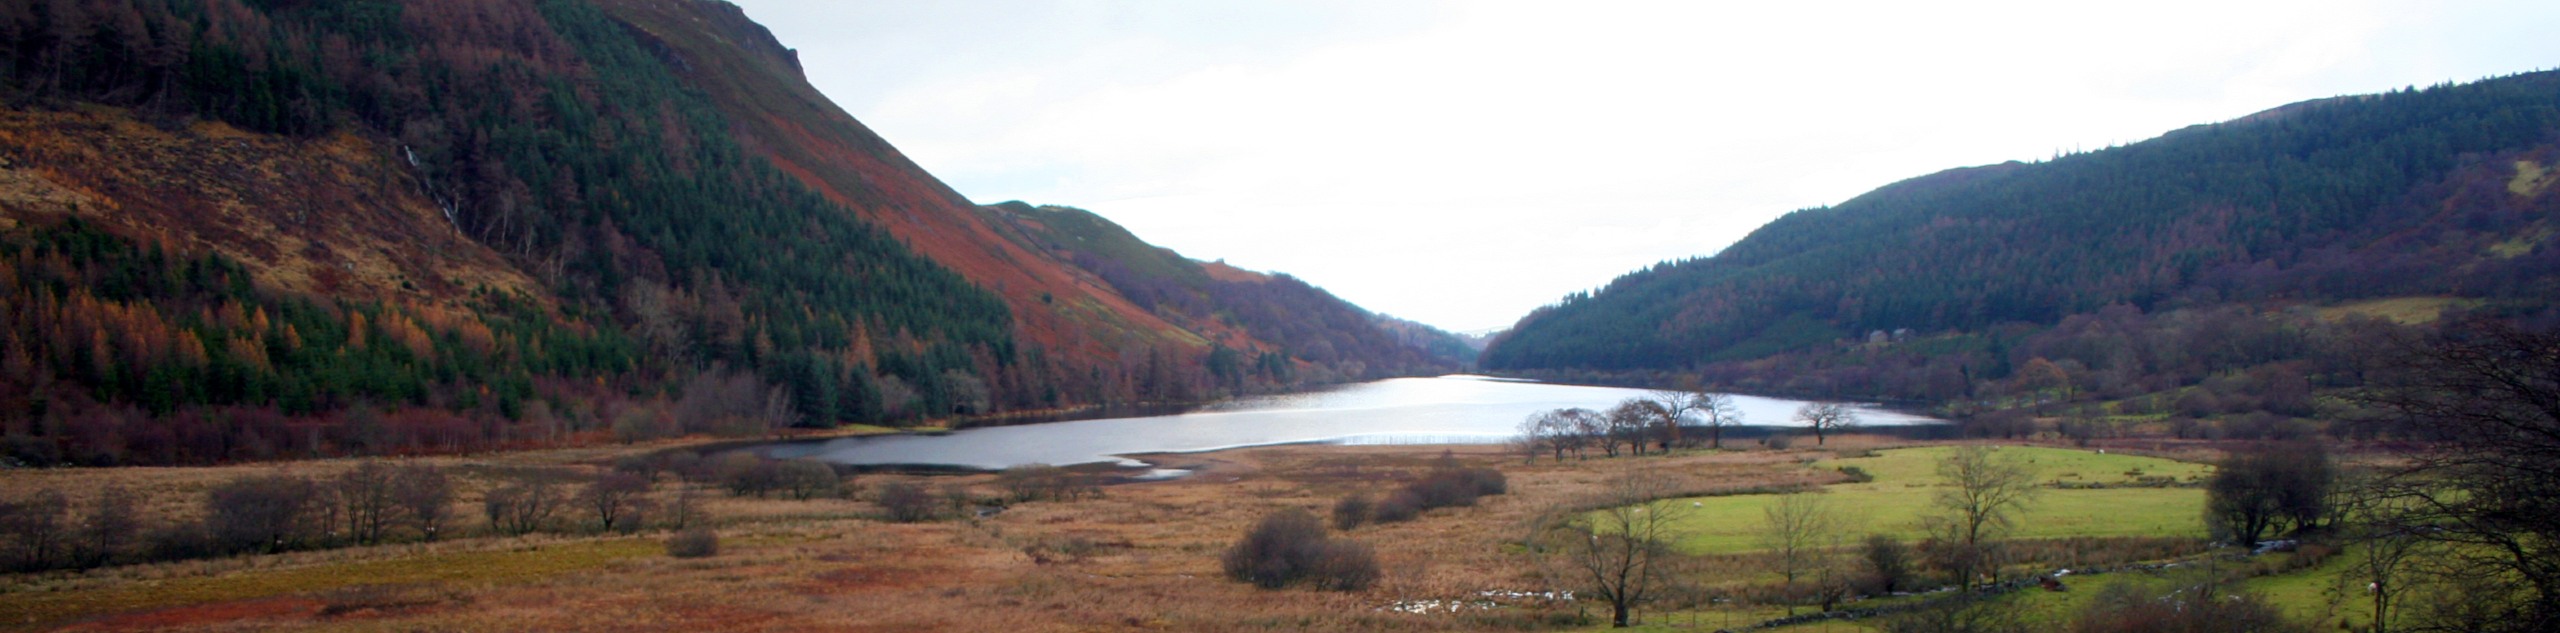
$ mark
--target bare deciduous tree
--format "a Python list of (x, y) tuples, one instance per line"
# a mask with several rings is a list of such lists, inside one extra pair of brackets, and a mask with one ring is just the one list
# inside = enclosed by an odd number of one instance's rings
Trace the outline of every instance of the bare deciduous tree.
[(56, 490), (44, 490), (26, 500), (0, 502), (0, 535), (10, 554), (9, 564), (12, 569), (35, 570), (50, 568), (55, 565), (67, 535), (68, 499)]
[(376, 544), (383, 541), (394, 522), (398, 508), (395, 496), (395, 474), (391, 467), (377, 460), (365, 460), (330, 481), (329, 486), (339, 507), (338, 517), (343, 521), (347, 537), (359, 544)]
[(651, 486), (650, 479), (631, 473), (611, 473), (599, 477), (586, 486), (578, 498), (581, 504), (596, 515), (600, 531), (629, 530), (639, 521), (642, 510), (641, 506)]
[(1798, 582), (1805, 576), (1821, 573), (1830, 563), (1830, 551), (1838, 542), (1838, 520), (1825, 496), (1815, 492), (1798, 492), (1780, 495), (1764, 509), (1764, 526), (1761, 536), (1762, 544), (1776, 555), (1775, 563), (1783, 581), (1782, 590), (1791, 611), (1805, 593)]
[(129, 489), (119, 485), (111, 485), (100, 491), (89, 512), (83, 519), (78, 538), (76, 564), (86, 567), (101, 566), (112, 563), (134, 538), (140, 528), (136, 495)]
[(1703, 391), (1691, 389), (1666, 389), (1652, 391), (1647, 397), (1656, 403), (1663, 412), (1662, 426), (1658, 428), (1656, 440), (1664, 450), (1691, 445), (1692, 441), (1684, 436), (1684, 425), (1698, 409)]
[(1561, 436), (1578, 459), (1584, 457), (1589, 446), (1595, 442), (1604, 442), (1608, 431), (1608, 426), (1605, 416), (1598, 412), (1581, 408), (1559, 410), (1560, 422), (1566, 430)]
[(1859, 425), (1860, 421), (1854, 410), (1845, 404), (1830, 402), (1815, 402), (1805, 404), (1797, 409), (1794, 417), (1796, 421), (1806, 423), (1817, 439), (1817, 446), (1825, 442), (1827, 435), (1853, 430)]
[(2470, 594), (2457, 601), (2437, 601), (2437, 614), (2457, 620), (2446, 624), (2490, 630), (2560, 631), (2560, 332), (2524, 329), (2508, 323), (2484, 320), (2452, 324), (2431, 340), (2402, 340), (2375, 387), (2356, 399), (2414, 436), (2443, 440), (2437, 449), (2414, 456), (2409, 466), (2382, 479), (2380, 492), (2405, 508), (2398, 521), (2426, 528), (2415, 535), (2437, 545), (2437, 581)]
[(2336, 596), (2350, 596), (2360, 592), (2368, 599), (2373, 619), (2368, 629), (2373, 633), (2387, 633), (2395, 622), (2399, 599), (2410, 595), (2422, 582), (2421, 558), (2431, 545), (2426, 536), (2429, 527), (2404, 520), (2413, 514), (2407, 497), (2390, 493), (2390, 488), (2368, 481), (2349, 486), (2338, 508), (2340, 535), (2353, 546), (2347, 550), (2348, 570), (2337, 578)]
[(1514, 447), (1521, 452), (1528, 463), (1534, 463), (1536, 457), (1552, 448), (1556, 461), (1561, 462), (1563, 450), (1560, 438), (1556, 437), (1555, 411), (1544, 411), (1532, 415), (1522, 420), (1517, 429), (1518, 435), (1513, 439)]
[(453, 488), (450, 480), (440, 468), (426, 464), (411, 464), (400, 467), (395, 474), (394, 501), (401, 510), (407, 524), (418, 531), (421, 539), (432, 542), (441, 538), (446, 524), (450, 522)]
[(1668, 558), (1689, 507), (1666, 498), (1677, 493), (1677, 483), (1664, 473), (1648, 470), (1633, 470), (1612, 478), (1585, 507), (1597, 505), (1600, 509), (1585, 512), (1566, 509), (1562, 518), (1548, 522), (1538, 544), (1559, 566), (1561, 573), (1585, 595), (1595, 596), (1611, 605), (1613, 627), (1628, 627), (1631, 609), (1659, 597), (1668, 582)]
[(1709, 432), (1710, 449), (1721, 449), (1721, 433), (1725, 428), (1742, 424), (1745, 416), (1731, 395), (1720, 393), (1703, 393), (1698, 393), (1694, 408), (1702, 424)]
[(483, 506), (493, 529), (503, 534), (516, 535), (527, 534), (541, 529), (562, 502), (561, 495), (550, 477), (536, 476), (491, 490), (484, 497)]
[(1627, 445), (1629, 452), (1634, 455), (1643, 455), (1648, 436), (1667, 419), (1667, 411), (1658, 403), (1646, 397), (1628, 398), (1610, 409), (1605, 416), (1606, 430), (1603, 440), (1605, 453), (1614, 457), (1617, 452), (1616, 446), (1621, 443)]
[(1996, 543), (2013, 528), (2014, 515), (2028, 505), (2038, 490), (2033, 469), (2024, 462), (2004, 455), (1990, 446), (1959, 446), (1937, 465), (1944, 489), (1935, 497), (1933, 513), (1924, 519), (1939, 544), (1939, 564), (1958, 577), (1960, 587), (1970, 590), (1985, 572), (1997, 576)]

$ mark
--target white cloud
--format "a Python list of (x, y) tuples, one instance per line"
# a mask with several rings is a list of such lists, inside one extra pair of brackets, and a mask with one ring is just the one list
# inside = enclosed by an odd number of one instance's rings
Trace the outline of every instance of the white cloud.
[(1501, 326), (1538, 305), (1660, 260), (1708, 254), (1787, 210), (1838, 202), (1881, 184), (1942, 169), (2135, 142), (2187, 124), (2227, 119), (2292, 101), (2531, 70), (2560, 58), (2560, 43), (2528, 25), (2552, 23), (2553, 8), (2530, 3), (2437, 5), (2387, 2), (1976, 3), (1478, 2), (849, 3), (748, 0), (740, 3), (801, 53), (814, 83), (933, 172), (978, 201), (1016, 200), (1087, 207), (1190, 256), (1291, 273), (1369, 308), (1459, 330)]

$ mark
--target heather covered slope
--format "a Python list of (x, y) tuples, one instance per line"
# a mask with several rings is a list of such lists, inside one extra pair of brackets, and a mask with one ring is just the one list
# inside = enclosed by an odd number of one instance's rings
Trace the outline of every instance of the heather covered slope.
[(1979, 332), (2003, 323), (2050, 324), (2119, 304), (2151, 312), (2226, 305), (2327, 304), (2412, 295), (2489, 302), (2526, 312), (2560, 294), (2559, 194), (2547, 173), (2560, 159), (2560, 73), (2542, 72), (2464, 84), (2303, 103), (2222, 124), (2191, 127), (2145, 142), (2041, 162), (1958, 169), (1895, 184), (1838, 205), (1792, 212), (1714, 256), (1660, 264), (1534, 312), (1493, 343), (1481, 360), (1494, 369), (1675, 370), (1821, 350), (1876, 332)]
[(0, 272), (0, 362), (0, 413), (12, 451), (34, 461), (209, 461), (361, 451), (431, 451), (705, 432), (752, 433), (787, 425), (824, 427), (1132, 402), (1189, 402), (1233, 392), (1210, 372), (1218, 349), (1270, 351), (1276, 387), (1445, 366), (1358, 363), (1364, 349), (1319, 356), (1208, 321), (1173, 323), (1059, 256), (1008, 240), (967, 202), (806, 85), (791, 53), (731, 4), (692, 0), (353, 0), (313, 3), (230, 0), (116, 0), (0, 5)]

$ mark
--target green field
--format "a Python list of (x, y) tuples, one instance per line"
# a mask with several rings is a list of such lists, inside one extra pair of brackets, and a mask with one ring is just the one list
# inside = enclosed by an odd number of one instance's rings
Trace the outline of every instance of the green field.
[[(2130, 536), (2201, 537), (2207, 533), (2201, 518), (2205, 496), (2202, 488), (2114, 487), (2099, 489), (2059, 489), (2051, 484), (2130, 484), (2143, 477), (2166, 477), (2179, 482), (2200, 482), (2212, 471), (2210, 466), (2157, 458), (2040, 447), (2003, 447), (1998, 452), (2030, 461), (2039, 480), (2047, 483), (2020, 518), (2015, 538), (2113, 537)], [(1935, 467), (1952, 447), (1883, 450), (1872, 457), (1818, 461), (1806, 467), (1828, 469), (1855, 465), (1876, 477), (1873, 482), (1827, 486), (1822, 490), (1849, 535), (1884, 533), (1914, 540), (1922, 536), (1921, 520), (1942, 488)], [(1762, 549), (1761, 535), (1765, 530), (1765, 509), (1776, 495), (1742, 495), (1683, 499), (1673, 502), (1692, 505), (1681, 527), (1686, 535), (1679, 543), (1684, 550), (1704, 554), (1747, 552)]]
[[(2203, 537), (2204, 490), (2193, 487), (2110, 487), (2094, 489), (2064, 489), (2054, 484), (2128, 484), (2165, 477), (2180, 483), (2200, 482), (2211, 475), (2212, 466), (2157, 458), (2040, 447), (2003, 447), (2000, 452), (2028, 460), (2046, 486), (2023, 517), (2016, 538), (2143, 536)], [(1870, 457), (1809, 462), (1803, 467), (1823, 470), (1855, 465), (1876, 477), (1873, 482), (1835, 485), (1822, 488), (1850, 534), (1885, 533), (1914, 539), (1922, 535), (1919, 524), (1941, 486), (1935, 466), (1953, 447), (1884, 450)], [(2240, 587), (2283, 609), (2289, 616), (2324, 628), (2370, 621), (2369, 609), (2359, 600), (2338, 601), (2339, 577), (2347, 572), (2349, 551), (2311, 569), (2241, 580)], [(1765, 508), (1776, 495), (1741, 495), (1680, 499), (1677, 503), (1695, 505), (1682, 525), (1690, 531), (1680, 545), (1696, 554), (1745, 553), (1760, 550)], [(2059, 628), (2111, 585), (2133, 583), (2161, 591), (2192, 580), (2202, 571), (2191, 568), (2174, 572), (2130, 572), (2066, 578), (2068, 592), (2018, 591), (1995, 599), (2036, 628)], [(1659, 630), (1688, 630), (1693, 620), (1712, 626), (1777, 616), (1768, 606), (1662, 614), (1648, 625)], [(1795, 632), (1872, 630), (1873, 622), (1817, 622), (1778, 630)], [(2225, 574), (2281, 560), (2272, 557), (2236, 563)]]

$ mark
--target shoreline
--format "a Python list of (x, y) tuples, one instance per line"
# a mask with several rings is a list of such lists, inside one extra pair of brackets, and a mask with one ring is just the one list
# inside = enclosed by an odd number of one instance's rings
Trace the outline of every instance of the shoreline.
[[(1136, 463), (1123, 463), (1101, 460), (1076, 463), (1047, 465), (1076, 471), (1100, 471), (1117, 474), (1115, 483), (1179, 480), (1190, 475), (1142, 476), (1168, 470), (1198, 471), (1196, 467), (1177, 463), (1224, 453), (1279, 447), (1327, 446), (1347, 448), (1412, 450), (1498, 447), (1507, 452), (1510, 437), (1477, 442), (1364, 442), (1348, 441), (1377, 435), (1356, 435), (1231, 445), (1188, 450), (1154, 450), (1112, 454), (1108, 457)], [(843, 471), (915, 475), (965, 475), (998, 473), (1007, 469), (956, 464), (923, 462), (901, 463), (849, 464), (815, 460)], [(1866, 426), (1847, 433), (1907, 442), (1955, 439), (1957, 431), (1952, 424), (1940, 422), (1923, 424)], [(1750, 446), (1764, 446), (1767, 439), (1781, 435), (1800, 435), (1804, 426), (1741, 425), (1723, 427), (1722, 440)], [(765, 443), (719, 450), (750, 450), (780, 445), (902, 435), (942, 435), (946, 433), (884, 434)], [(1685, 432), (1705, 436), (1704, 427), (1683, 427)], [(1414, 435), (1410, 437), (1459, 437), (1450, 435)], [(758, 456), (772, 458), (767, 452), (757, 451)], [(776, 459), (815, 459), (808, 456)]]

